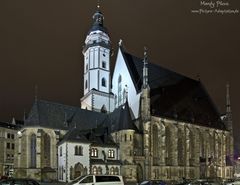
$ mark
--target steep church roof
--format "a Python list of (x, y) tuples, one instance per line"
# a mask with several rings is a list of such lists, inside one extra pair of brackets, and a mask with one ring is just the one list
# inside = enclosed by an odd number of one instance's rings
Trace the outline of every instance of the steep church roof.
[[(98, 112), (82, 109), (79, 107), (70, 106), (43, 100), (36, 100), (33, 105), (28, 117), (25, 121), (25, 125), (24, 126), (28, 127), (28, 126), (32, 127), (33, 126), (65, 130), (70, 130), (73, 128), (79, 130), (86, 130), (90, 129), (102, 128), (108, 127), (109, 132), (127, 129), (132, 129), (136, 130), (137, 129), (133, 121), (132, 122), (131, 110), (127, 102), (122, 106), (116, 109), (112, 113), (108, 114)], [(75, 131), (71, 131), (74, 137)], [(98, 134), (100, 130), (98, 129)]]
[[(155, 64), (150, 63), (148, 64), (149, 76), (148, 82), (149, 81), (151, 101), (151, 114), (158, 116), (172, 118), (177, 120), (189, 122), (199, 124), (203, 126), (211, 127), (219, 129), (226, 129), (225, 124), (220, 120), (220, 115), (214, 104), (209, 96), (201, 82), (187, 77)], [(121, 47), (120, 48), (132, 79), (136, 88), (137, 92), (141, 92), (142, 83), (143, 79), (142, 75), (143, 65), (143, 60), (128, 53)]]
[(42, 126), (42, 127), (58, 129), (67, 130), (70, 128), (75, 127), (83, 129), (88, 129), (96, 127), (99, 124), (105, 119), (106, 115), (102, 113), (90, 111), (88, 110), (82, 109), (79, 107), (70, 106), (43, 100), (36, 100), (33, 105), (28, 117), (25, 121), (25, 126)]

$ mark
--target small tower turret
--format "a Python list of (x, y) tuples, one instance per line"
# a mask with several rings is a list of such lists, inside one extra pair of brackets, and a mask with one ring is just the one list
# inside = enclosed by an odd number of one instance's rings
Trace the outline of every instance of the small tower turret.
[(226, 126), (228, 130), (232, 133), (233, 129), (232, 131), (233, 128), (232, 127), (233, 122), (232, 124), (232, 113), (231, 109), (230, 96), (230, 87), (229, 83), (227, 83), (226, 88)]
[(142, 86), (141, 103), (141, 117), (144, 122), (150, 120), (150, 88), (148, 82), (148, 64), (147, 53), (147, 49), (148, 48), (144, 47), (144, 52), (143, 69), (143, 82)]

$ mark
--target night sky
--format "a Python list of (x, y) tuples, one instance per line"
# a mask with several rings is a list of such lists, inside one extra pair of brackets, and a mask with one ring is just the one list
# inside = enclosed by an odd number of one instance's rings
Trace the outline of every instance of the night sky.
[[(226, 83), (229, 82), (234, 123), (234, 132), (237, 139), (240, 125), (240, 87), (239, 83), (240, 75), (240, 14), (201, 14), (191, 13), (191, 9), (210, 8), (199, 4), (201, 0), (105, 0), (101, 2), (101, 10), (105, 17), (104, 25), (108, 28), (114, 50), (114, 55), (111, 59), (111, 67), (114, 68), (118, 42), (121, 37), (127, 51), (139, 57), (143, 57), (143, 47), (147, 45), (150, 61), (195, 79), (199, 76), (218, 108), (220, 113), (224, 113), (225, 109)], [(27, 0), (0, 0), (0, 60), (1, 64), (0, 71), (0, 121), (10, 121), (12, 117), (19, 119), (23, 118), (24, 111), (29, 112), (34, 99), (35, 85), (38, 86), (38, 98), (75, 106), (79, 106), (82, 95), (83, 79), (83, 61), (82, 48), (86, 34), (92, 25), (92, 16), (96, 9), (97, 0), (43, 0), (39, 1)], [(222, 9), (240, 9), (240, 0), (223, 0), (230, 5), (218, 7)]]

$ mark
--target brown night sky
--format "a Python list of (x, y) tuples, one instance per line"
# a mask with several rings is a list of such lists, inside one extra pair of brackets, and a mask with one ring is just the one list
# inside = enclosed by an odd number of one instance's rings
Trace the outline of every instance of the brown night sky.
[[(101, 9), (105, 17), (105, 25), (109, 30), (115, 54), (112, 58), (112, 67), (114, 66), (118, 40), (123, 39), (125, 48), (130, 52), (138, 56), (143, 56), (143, 47), (147, 46), (149, 50), (149, 58), (153, 62), (196, 79), (198, 75), (222, 114), (225, 110), (225, 86), (228, 81), (231, 87), (230, 92), (234, 122), (235, 136), (240, 140), (238, 133), (240, 118), (240, 88), (239, 84), (240, 74), (239, 70), (240, 62), (240, 14), (197, 14), (191, 13), (191, 9), (208, 8), (200, 5), (200, 0), (103, 0), (101, 4)], [(80, 105), (79, 100), (82, 95), (82, 86), (83, 72), (82, 68), (83, 58), (81, 51), (86, 34), (92, 23), (92, 16), (96, 8), (97, 0), (43, 0), (39, 1), (25, 0), (0, 0), (0, 60), (1, 64), (0, 71), (0, 121), (10, 121), (12, 117), (22, 120), (24, 110), (29, 111), (34, 100), (34, 86), (38, 84), (38, 98), (76, 106)], [(230, 6), (220, 7), (222, 9), (240, 9), (240, 0), (224, 0)]]

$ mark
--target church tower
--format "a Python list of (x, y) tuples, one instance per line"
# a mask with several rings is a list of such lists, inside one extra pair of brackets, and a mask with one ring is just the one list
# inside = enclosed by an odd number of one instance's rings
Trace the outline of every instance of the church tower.
[(110, 40), (107, 29), (103, 26), (104, 17), (100, 10), (100, 6), (98, 4), (97, 10), (93, 16), (93, 24), (85, 40), (85, 45), (83, 49), (84, 61), (84, 95), (81, 99), (81, 108), (101, 112), (112, 112), (114, 108), (114, 97), (112, 92), (111, 94), (110, 77), (110, 65), (111, 45)]

